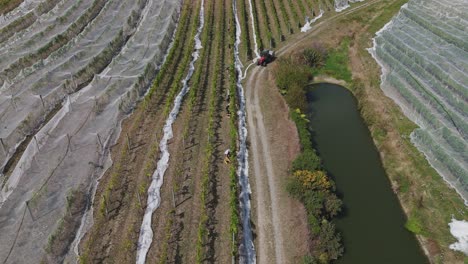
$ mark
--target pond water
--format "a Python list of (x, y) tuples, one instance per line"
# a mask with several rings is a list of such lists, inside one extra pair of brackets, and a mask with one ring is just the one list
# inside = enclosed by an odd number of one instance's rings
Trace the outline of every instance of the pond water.
[(333, 84), (322, 83), (312, 85), (308, 91), (309, 113), (315, 147), (322, 159), (324, 167), (336, 183), (338, 194), (344, 203), (343, 214), (334, 222), (342, 235), (346, 253), (335, 263), (344, 264), (363, 264), (368, 263), (377, 264), (410, 264), (429, 263), (421, 249), (414, 235), (404, 228), (405, 216), (382, 166), (379, 155), (373, 143), (371, 136), (358, 111), (356, 100), (350, 92), (343, 87)]

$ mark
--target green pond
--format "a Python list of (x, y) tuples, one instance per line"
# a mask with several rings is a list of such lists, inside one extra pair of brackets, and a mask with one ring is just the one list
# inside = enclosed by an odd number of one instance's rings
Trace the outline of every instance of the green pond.
[(309, 105), (309, 116), (313, 133), (314, 145), (323, 161), (324, 167), (336, 183), (338, 194), (344, 203), (343, 214), (335, 220), (336, 228), (341, 232), (345, 248), (345, 254), (335, 263), (344, 264), (412, 264), (429, 263), (421, 249), (414, 235), (403, 227), (406, 219), (383, 168), (379, 156), (368, 129), (358, 111), (356, 100), (348, 90), (338, 85), (326, 83), (319, 83), (311, 86), (307, 94)]

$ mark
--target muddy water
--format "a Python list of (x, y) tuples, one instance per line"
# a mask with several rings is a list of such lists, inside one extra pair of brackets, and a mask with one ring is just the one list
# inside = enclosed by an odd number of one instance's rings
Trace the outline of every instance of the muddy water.
[(405, 217), (382, 166), (378, 153), (374, 145), (369, 132), (358, 112), (356, 100), (350, 92), (343, 87), (334, 84), (322, 83), (311, 86), (308, 94), (309, 110), (315, 146), (323, 160), (323, 165), (335, 181), (340, 197), (344, 200), (345, 207), (342, 215), (336, 222), (337, 229), (342, 233), (345, 250), (344, 256), (335, 263), (346, 264), (377, 264), (411, 264), (428, 263), (414, 236), (404, 228)]

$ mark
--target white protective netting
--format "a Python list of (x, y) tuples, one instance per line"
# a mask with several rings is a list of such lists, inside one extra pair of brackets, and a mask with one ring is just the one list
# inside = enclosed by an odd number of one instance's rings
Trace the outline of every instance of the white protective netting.
[[(114, 142), (120, 132), (120, 124), (145, 92), (155, 75), (171, 42), (177, 19), (180, 2), (160, 0), (116, 1), (108, 1), (97, 16), (78, 36), (46, 59), (23, 71), (18, 76), (6, 81), (0, 89), (0, 136), (4, 147), (0, 146), (0, 165), (2, 169), (22, 141), (29, 136), (30, 140), (11, 174), (1, 175), (0, 181), (3, 187), (0, 196), (0, 260), (8, 257), (8, 262), (33, 263), (38, 261), (37, 256), (41, 256), (49, 236), (54, 230), (65, 209), (65, 198), (69, 190), (81, 186), (91, 186), (109, 165), (109, 148)], [(29, 30), (22, 37), (30, 39), (41, 38), (39, 31)], [(89, 1), (76, 2), (76, 12), (83, 12)], [(21, 58), (23, 50), (13, 48), (14, 54), (7, 55)], [(36, 27), (46, 32), (45, 37), (52, 33), (43, 27)], [(8, 41), (22, 42), (15, 37)], [(26, 214), (26, 201), (30, 205)], [(35, 52), (33, 47), (27, 52)]]
[(350, 7), (350, 3), (362, 2), (365, 0), (334, 0), (334, 7), (336, 12), (340, 12)]
[(251, 264), (256, 263), (256, 255), (255, 246), (253, 242), (253, 234), (250, 222), (251, 222), (251, 205), (250, 198), (251, 190), (249, 180), (249, 169), (248, 158), (247, 137), (248, 135), (246, 117), (246, 102), (244, 90), (242, 83), (243, 78), (245, 78), (245, 73), (243, 76), (243, 65), (239, 56), (239, 46), (241, 42), (241, 27), (238, 16), (237, 5), (237, 1), (233, 1), (233, 13), (235, 14), (236, 32), (236, 40), (234, 46), (235, 66), (237, 74), (237, 91), (239, 100), (238, 119), (239, 149), (237, 155), (238, 166), (237, 173), (239, 185), (241, 187), (239, 196), (240, 208), (240, 216), (242, 223), (242, 241), (240, 244), (240, 263), (245, 264), (243, 263)]
[(468, 41), (466, 33), (468, 26), (468, 7), (465, 0), (448, 1), (422, 0), (413, 0), (404, 5), (397, 16), (381, 30), (377, 34), (374, 40), (374, 46), (370, 51), (382, 68), (382, 83), (381, 87), (386, 95), (392, 98), (402, 109), (406, 116), (419, 126), (411, 135), (411, 140), (419, 150), (423, 152), (429, 162), (450, 185), (454, 187), (466, 202), (468, 198), (468, 154), (467, 147), (468, 125), (466, 121), (468, 117)]

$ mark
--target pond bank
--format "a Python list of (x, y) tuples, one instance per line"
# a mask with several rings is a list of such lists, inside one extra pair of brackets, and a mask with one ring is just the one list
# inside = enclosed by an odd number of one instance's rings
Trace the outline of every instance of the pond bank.
[(345, 249), (345, 255), (335, 263), (428, 263), (414, 236), (404, 228), (405, 217), (382, 166), (379, 155), (374, 145), (370, 134), (359, 113), (356, 100), (348, 90), (336, 84), (322, 83), (312, 85), (307, 94), (315, 147), (323, 160), (324, 166), (336, 183), (338, 192), (345, 204), (343, 216), (336, 221), (337, 228), (342, 232)]

